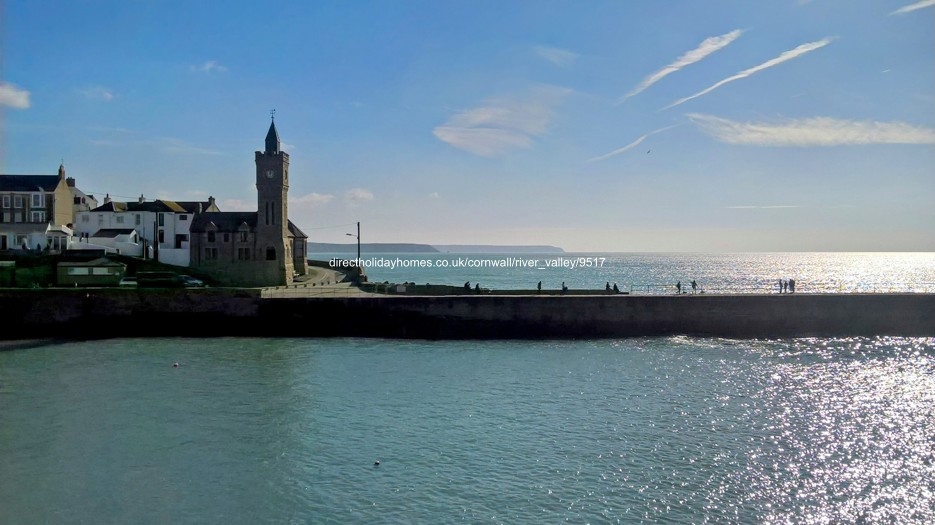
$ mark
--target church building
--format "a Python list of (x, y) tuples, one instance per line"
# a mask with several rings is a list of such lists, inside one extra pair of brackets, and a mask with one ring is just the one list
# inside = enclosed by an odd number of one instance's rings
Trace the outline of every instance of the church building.
[(191, 237), (190, 265), (212, 275), (218, 285), (252, 287), (288, 285), (295, 277), (307, 274), (307, 236), (288, 220), (289, 155), (281, 149), (279, 136), (273, 120), (265, 140), (265, 150), (255, 152), (258, 212), (205, 212), (194, 216), (190, 229)]

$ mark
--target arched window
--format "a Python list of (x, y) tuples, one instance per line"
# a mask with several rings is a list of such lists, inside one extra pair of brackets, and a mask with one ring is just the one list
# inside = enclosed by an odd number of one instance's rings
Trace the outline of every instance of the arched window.
[(276, 251), (274, 247), (268, 247), (266, 251), (266, 260), (276, 260)]

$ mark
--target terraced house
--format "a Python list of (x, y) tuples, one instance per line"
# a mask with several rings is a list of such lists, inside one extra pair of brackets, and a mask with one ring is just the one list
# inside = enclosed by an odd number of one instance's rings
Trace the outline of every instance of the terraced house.
[(57, 175), (0, 175), (0, 250), (66, 250), (71, 237), (76, 211), (96, 206), (97, 202), (94, 198), (78, 189), (73, 178), (66, 178), (64, 165), (60, 165)]

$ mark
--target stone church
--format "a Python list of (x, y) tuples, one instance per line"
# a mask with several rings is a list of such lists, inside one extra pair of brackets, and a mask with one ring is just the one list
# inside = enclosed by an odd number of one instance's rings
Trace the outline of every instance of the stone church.
[(207, 212), (194, 215), (191, 227), (191, 252), (190, 265), (213, 276), (218, 285), (252, 287), (288, 285), (295, 277), (307, 274), (307, 236), (288, 219), (289, 155), (281, 149), (279, 136), (273, 120), (265, 140), (265, 150), (255, 152), (258, 212)]

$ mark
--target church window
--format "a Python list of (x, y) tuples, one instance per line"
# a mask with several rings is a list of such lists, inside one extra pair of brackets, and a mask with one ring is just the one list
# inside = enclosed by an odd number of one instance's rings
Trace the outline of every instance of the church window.
[(240, 241), (242, 242), (246, 242), (248, 239), (248, 232), (246, 231), (241, 231), (240, 234)]
[(228, 233), (224, 233), (223, 236), (224, 242), (230, 242), (230, 234)]
[(212, 243), (216, 241), (216, 236), (215, 232), (208, 232), (207, 235), (207, 241)]
[(205, 248), (205, 259), (208, 260), (217, 260), (218, 258), (218, 248)]
[(238, 248), (238, 260), (250, 260), (250, 248)]
[(266, 251), (266, 260), (276, 260), (276, 251), (274, 247), (268, 247)]

